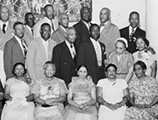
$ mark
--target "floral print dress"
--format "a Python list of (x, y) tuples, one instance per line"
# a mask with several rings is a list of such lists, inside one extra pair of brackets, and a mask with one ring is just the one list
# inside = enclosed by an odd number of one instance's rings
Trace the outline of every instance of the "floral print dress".
[[(158, 84), (156, 80), (152, 77), (147, 76), (142, 80), (140, 80), (136, 77), (135, 77), (130, 81), (129, 85), (130, 95), (134, 97), (134, 100), (135, 104), (150, 104), (153, 100), (155, 96), (158, 96)], [(127, 109), (124, 120), (157, 120), (156, 117), (157, 115), (158, 117), (158, 106), (157, 104), (149, 108), (138, 108), (133, 106)]]

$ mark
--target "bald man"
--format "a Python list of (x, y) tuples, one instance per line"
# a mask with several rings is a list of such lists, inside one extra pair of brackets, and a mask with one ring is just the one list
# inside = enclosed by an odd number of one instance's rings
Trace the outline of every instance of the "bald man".
[(104, 7), (104, 8), (101, 9), (100, 14), (100, 31), (101, 35), (100, 36), (99, 41), (105, 44), (106, 48), (106, 52), (107, 54), (114, 50), (115, 48), (115, 40), (120, 37), (120, 33), (118, 27), (112, 23), (111, 22), (111, 12), (109, 8)]

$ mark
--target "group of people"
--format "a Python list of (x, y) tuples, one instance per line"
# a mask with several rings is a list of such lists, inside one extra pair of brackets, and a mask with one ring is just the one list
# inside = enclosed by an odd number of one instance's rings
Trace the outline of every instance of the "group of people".
[(3, 101), (5, 101), (1, 117), (2, 120), (58, 120), (80, 120), (84, 119), (89, 120), (147, 120), (156, 120), (158, 117), (158, 108), (157, 104), (158, 100), (158, 84), (156, 80), (157, 66), (156, 54), (154, 50), (150, 45), (145, 35), (145, 31), (139, 28), (140, 17), (138, 12), (131, 12), (129, 16), (129, 26), (119, 30), (117, 26), (111, 23), (111, 12), (109, 8), (102, 8), (99, 15), (100, 21), (100, 25), (91, 22), (91, 10), (87, 7), (82, 7), (80, 11), (81, 20), (71, 27), (69, 25), (69, 19), (67, 13), (61, 13), (58, 17), (54, 16), (54, 10), (52, 5), (49, 4), (44, 7), (44, 17), (35, 22), (35, 18), (34, 14), (29, 12), (25, 14), (25, 23), (19, 22), (12, 23), (9, 19), (9, 9), (5, 6), (1, 6), (0, 11), (0, 72), (1, 81), (0, 92), (1, 109), (3, 105)]

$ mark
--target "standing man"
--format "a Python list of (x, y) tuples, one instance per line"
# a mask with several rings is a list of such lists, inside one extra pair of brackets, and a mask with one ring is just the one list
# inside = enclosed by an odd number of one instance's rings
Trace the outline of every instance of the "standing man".
[(33, 13), (29, 12), (25, 14), (25, 33), (24, 37), (28, 45), (29, 45), (29, 43), (35, 38), (33, 37), (34, 33), (33, 28), (35, 24), (35, 19)]
[(111, 22), (111, 12), (109, 8), (105, 8), (105, 7), (101, 9), (100, 14), (100, 32), (101, 34), (99, 40), (100, 42), (104, 43), (104, 44), (106, 47), (106, 52), (107, 54), (114, 50), (115, 50), (115, 43), (116, 39), (120, 37), (120, 33), (118, 27), (112, 23)]
[(61, 43), (56, 46), (55, 47), (53, 51), (53, 53), (52, 62), (55, 63), (56, 67), (56, 71), (55, 76), (60, 78), (64, 80), (67, 86), (71, 81), (71, 77), (76, 75), (76, 66), (75, 62), (76, 54), (76, 50), (74, 46), (74, 43), (76, 39), (76, 32), (74, 28), (72, 27), (71, 27), (67, 29), (66, 34), (66, 39), (65, 41)]
[(74, 25), (74, 29), (75, 27), (77, 37), (75, 42), (75, 46), (78, 52), (79, 47), (82, 42), (88, 42), (90, 38), (89, 35), (89, 28), (91, 24), (90, 21), (91, 23), (91, 12), (90, 8), (86, 7), (85, 7), (81, 8), (80, 14), (81, 18), (81, 19), (78, 23)]
[(13, 37), (12, 33), (13, 29), (13, 27), (12, 23), (9, 19), (10, 15), (9, 8), (8, 10), (7, 6), (1, 6), (0, 11), (0, 72), (1, 70), (0, 74), (0, 78), (3, 86), (4, 86), (4, 83), (6, 79), (6, 76), (4, 70), (3, 54), (4, 50), (5, 43)]
[(61, 13), (58, 18), (59, 20), (59, 25), (58, 29), (54, 32), (53, 33), (51, 38), (53, 38), (51, 39), (57, 42), (57, 44), (61, 43), (66, 40), (65, 36), (66, 38), (66, 30), (68, 27), (69, 23), (69, 19), (67, 14), (65, 13)]
[(52, 40), (51, 40), (50, 36), (51, 38), (51, 26), (47, 23), (43, 23), (41, 26), (40, 32), (41, 36), (30, 42), (28, 49), (28, 51), (26, 59), (26, 64), (28, 71), (28, 72), (30, 76), (33, 81), (31, 82), (35, 82), (35, 81), (44, 77), (43, 65), (44, 65), (46, 61), (50, 61), (52, 57), (52, 51), (54, 47), (56, 44), (56, 42)]
[(138, 12), (133, 11), (133, 12), (130, 13), (129, 17), (129, 21), (130, 25), (126, 27), (121, 29), (120, 31), (121, 37), (125, 37), (123, 38), (127, 39), (128, 43), (128, 46), (127, 51), (133, 54), (133, 53), (137, 51), (136, 47), (136, 43), (135, 42), (137, 37), (141, 36), (145, 37), (146, 35), (145, 31), (139, 28), (139, 25), (140, 17)]
[(36, 38), (40, 37), (40, 26), (44, 23), (48, 23), (51, 27), (51, 35), (58, 27), (58, 21), (56, 17), (54, 15), (54, 9), (52, 5), (51, 4), (47, 4), (44, 8), (45, 17), (38, 21), (34, 27), (34, 38)]
[(12, 38), (7, 42), (6, 43), (4, 49), (4, 68), (6, 75), (6, 79), (8, 79), (14, 77), (13, 73), (12, 72), (13, 66), (18, 62), (26, 63), (25, 62), (25, 60), (27, 52), (27, 45), (24, 39), (23, 40), (24, 34), (24, 27), (23, 23), (19, 22), (16, 22), (13, 26), (14, 32), (13, 30), (14, 34), (13, 38)]
[(96, 24), (92, 24), (90, 28), (90, 37), (89, 42), (82, 43), (79, 49), (78, 54), (77, 65), (80, 66), (78, 65), (83, 65), (87, 66), (89, 75), (92, 77), (94, 83), (97, 84), (98, 80), (105, 77), (104, 70), (105, 51), (105, 45), (102, 43), (98, 41), (98, 40), (100, 36), (100, 27)]

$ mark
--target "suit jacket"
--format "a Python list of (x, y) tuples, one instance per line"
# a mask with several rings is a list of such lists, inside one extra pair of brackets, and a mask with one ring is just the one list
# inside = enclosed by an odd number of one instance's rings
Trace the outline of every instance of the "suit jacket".
[(44, 23), (48, 23), (51, 27), (51, 33), (55, 32), (53, 31), (56, 30), (58, 27), (58, 19), (56, 17), (52, 20), (54, 20), (53, 26), (54, 24), (54, 30), (52, 28), (51, 21), (46, 17), (45, 17), (41, 19), (34, 25), (34, 37), (35, 39), (41, 36), (40, 33), (40, 29), (42, 24)]
[(12, 75), (12, 70), (15, 63), (20, 62), (25, 63), (25, 58), (22, 50), (18, 42), (14, 36), (12, 39), (11, 39), (7, 42), (6, 43), (4, 49), (4, 68), (6, 75), (6, 79), (14, 77), (13, 73)]
[(94, 83), (97, 84), (98, 80), (105, 77), (104, 71), (105, 65), (104, 67), (105, 53), (105, 45), (103, 43), (99, 42), (101, 47), (102, 55), (102, 65), (100, 68), (98, 65), (97, 58), (96, 54), (95, 49), (92, 42), (91, 43), (91, 39), (90, 42), (82, 43), (79, 49), (77, 59), (77, 65), (80, 66), (78, 65), (83, 65), (87, 66), (89, 75), (92, 77)]
[(24, 27), (25, 31), (24, 38), (28, 46), (30, 43), (34, 38), (32, 33), (28, 28), (27, 26)]
[(64, 80), (67, 86), (71, 81), (72, 76), (75, 76), (76, 74), (76, 66), (74, 58), (73, 60), (71, 54), (68, 47), (65, 42), (63, 42), (61, 43), (56, 46), (55, 47), (53, 51), (53, 53), (52, 62), (56, 64), (56, 71), (55, 76), (60, 78)]
[(90, 38), (89, 33), (89, 31), (87, 27), (83, 21), (81, 20), (76, 24), (74, 25), (74, 29), (75, 27), (77, 37), (75, 42), (75, 46), (78, 52), (79, 47), (82, 42), (89, 42)]
[(12, 33), (13, 31), (13, 26), (12, 21), (11, 23), (10, 20), (8, 25), (5, 33), (4, 34), (1, 27), (0, 30), (0, 48), (3, 52), (5, 44), (5, 43), (13, 37)]
[(34, 81), (40, 79), (44, 77), (44, 73), (43, 66), (44, 65), (46, 61), (50, 61), (52, 57), (52, 51), (54, 47), (56, 44), (56, 42), (50, 39), (48, 41), (48, 60), (47, 58), (45, 50), (42, 42), (42, 38), (40, 37), (32, 41), (31, 42), (29, 45), (27, 54), (26, 59), (26, 64), (28, 71), (28, 72), (30, 76), (33, 80)]
[(144, 36), (145, 38), (146, 34), (145, 31), (141, 29), (138, 27), (137, 28), (134, 33), (133, 36), (134, 39), (130, 40), (129, 35), (130, 34), (129, 31), (129, 26), (126, 27), (120, 30), (120, 34), (122, 38), (123, 37), (126, 38), (128, 42), (128, 46), (127, 51), (133, 54), (133, 53), (137, 51), (136, 46), (135, 39), (140, 36)]
[(57, 42), (57, 44), (61, 43), (66, 40), (65, 36), (66, 32), (64, 31), (62, 27), (58, 26), (60, 27), (55, 31), (53, 33), (51, 38), (53, 38), (51, 39)]
[(120, 37), (120, 33), (118, 27), (112, 23), (110, 22), (108, 22), (106, 26), (105, 25), (102, 31), (101, 30), (101, 34), (99, 40), (99, 41), (105, 44), (106, 48), (106, 53), (110, 53), (111, 51), (115, 50), (115, 43), (116, 39)]

